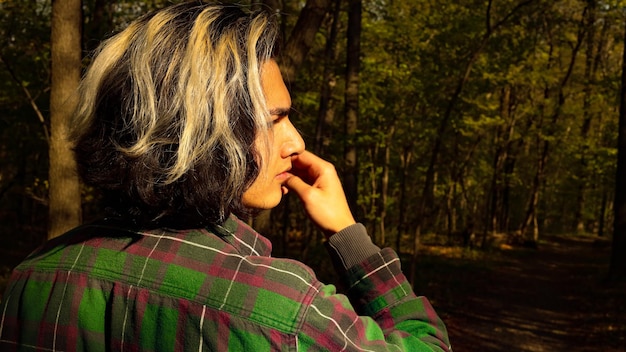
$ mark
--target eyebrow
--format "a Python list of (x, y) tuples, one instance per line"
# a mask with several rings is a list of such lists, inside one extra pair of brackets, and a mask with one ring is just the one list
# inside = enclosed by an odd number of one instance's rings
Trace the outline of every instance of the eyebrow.
[(289, 115), (290, 111), (291, 113), (291, 108), (283, 107), (278, 107), (280, 108), (275, 108), (270, 110), (269, 112), (271, 116), (284, 116)]

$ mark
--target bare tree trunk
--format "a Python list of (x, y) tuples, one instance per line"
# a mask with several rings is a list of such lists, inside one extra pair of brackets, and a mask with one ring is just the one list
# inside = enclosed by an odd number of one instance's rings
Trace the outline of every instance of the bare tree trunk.
[(14, 82), (19, 88), (24, 93), (25, 97), (33, 109), (38, 118), (40, 123), (41, 123), (45, 139), (49, 144), (50, 140), (50, 135), (49, 130), (46, 124), (45, 118), (39, 107), (36, 102), (36, 97), (33, 96), (24, 82), (19, 78), (14, 70), (6, 58), (0, 52), (0, 62), (2, 62)]
[(608, 192), (603, 186), (600, 208), (598, 218), (598, 228), (597, 233), (598, 237), (603, 237), (604, 235), (605, 226), (607, 209), (608, 196)]
[(308, 0), (305, 6), (301, 11), (293, 31), (286, 43), (281, 59), (280, 66), (283, 77), (287, 84), (295, 81), (296, 73), (314, 42), (315, 36), (324, 19), (325, 16), (329, 9), (332, 2), (331, 0)]
[(457, 186), (458, 184), (456, 180), (451, 180), (448, 189), (446, 193), (446, 199), (445, 216), (446, 214), (445, 226), (446, 234), (448, 239), (448, 243), (452, 245), (453, 243), (454, 235), (457, 230), (457, 217), (455, 203), (457, 195)]
[(399, 253), (404, 253), (401, 247), (402, 237), (406, 230), (406, 218), (407, 206), (406, 202), (407, 194), (407, 180), (412, 156), (411, 145), (407, 146), (404, 146), (401, 158), (401, 163), (402, 169), (400, 187), (400, 197), (398, 207), (398, 219), (396, 243), (396, 251)]
[(337, 42), (339, 23), (339, 18), (341, 7), (341, 0), (336, 0), (332, 18), (331, 17), (330, 32), (326, 42), (323, 80), (320, 97), (320, 103), (316, 128), (314, 151), (317, 155), (322, 155), (330, 140), (326, 127), (331, 125), (334, 119), (334, 114), (335, 110), (334, 101), (332, 97), (332, 92), (336, 84), (336, 76), (333, 69), (337, 59)]
[(593, 91), (593, 84), (595, 80), (594, 60), (595, 42), (596, 0), (588, 0), (588, 9), (586, 24), (587, 28), (585, 66), (584, 74), (583, 103), (583, 123), (580, 131), (582, 143), (579, 162), (578, 183), (576, 205), (573, 222), (573, 231), (580, 233), (585, 232), (584, 212), (586, 200), (585, 196), (588, 186), (588, 172), (587, 167), (588, 163), (587, 156), (589, 147), (587, 139), (590, 131), (593, 115), (591, 111), (591, 103)]
[(510, 221), (510, 205), (512, 182), (516, 164), (516, 158), (515, 154), (519, 149), (513, 147), (522, 144), (520, 141), (519, 143), (510, 143), (507, 147), (507, 158), (505, 159), (504, 172), (504, 182), (502, 194), (502, 201), (500, 213), (501, 217), (500, 222), (502, 230), (507, 232), (511, 230)]
[(95, 0), (93, 3), (93, 7), (91, 10), (92, 15), (88, 21), (88, 25), (84, 28), (85, 46), (85, 50), (88, 52), (95, 50), (102, 40), (113, 30), (113, 26), (111, 12), (111, 6), (115, 3), (105, 0)]
[(359, 99), (360, 51), (361, 22), (362, 6), (362, 0), (350, 0), (349, 5), (347, 39), (347, 55), (346, 78), (345, 105), (345, 132), (344, 167), (343, 174), (345, 190), (349, 205), (353, 211), (357, 210), (357, 201), (358, 197), (357, 190), (357, 173), (358, 175), (356, 136), (358, 116)]
[(82, 5), (80, 0), (52, 0), (51, 42), (52, 82), (51, 86), (50, 107), (51, 136), (49, 151), (50, 166), (49, 171), (49, 219), (48, 238), (53, 238), (80, 224), (81, 220), (81, 203), (80, 184), (76, 169), (76, 165), (71, 148), (71, 143), (67, 140), (70, 119), (77, 103), (76, 92), (80, 79), (82, 57), (81, 52)]
[(485, 231), (491, 230), (494, 234), (502, 230), (500, 221), (502, 218), (501, 210), (502, 211), (504, 177), (503, 172), (508, 150), (507, 146), (509, 145), (513, 128), (515, 124), (512, 120), (510, 111), (511, 107), (511, 87), (508, 85), (502, 89), (500, 103), (500, 116), (505, 121), (505, 125), (501, 127), (497, 127), (494, 138), (494, 144), (496, 150), (492, 166), (493, 167), (491, 184), (489, 193), (491, 193), (489, 210), (490, 214), (488, 223), (486, 224)]
[(392, 141), (395, 134), (395, 118), (394, 123), (390, 126), (388, 131), (384, 149), (384, 160), (381, 181), (381, 192), (379, 209), (380, 207), (380, 222), (379, 226), (380, 236), (380, 240), (379, 244), (383, 246), (386, 244), (386, 234), (385, 221), (387, 213), (387, 204), (389, 188), (389, 180), (390, 158)]
[(626, 147), (626, 25), (625, 23), (624, 40), (625, 46), (623, 56), (620, 98), (619, 120), (617, 168), (615, 181), (614, 222), (612, 250), (609, 271), (609, 278), (612, 280), (626, 280), (626, 181)]
[(369, 160), (369, 177), (365, 178), (369, 180), (370, 185), (369, 189), (369, 193), (366, 198), (369, 202), (361, 204), (361, 211), (365, 219), (367, 219), (366, 224), (367, 231), (370, 235), (375, 243), (380, 243), (377, 231), (378, 229), (378, 225), (376, 215), (379, 212), (377, 208), (379, 195), (377, 177), (377, 166), (378, 168), (377, 157), (379, 154), (379, 147), (378, 143), (373, 143), (367, 147), (367, 156)]
[(532, 184), (528, 201), (527, 200), (526, 213), (524, 219), (521, 224), (519, 231), (520, 235), (522, 238), (526, 237), (526, 233), (530, 225), (534, 223), (534, 219), (536, 216), (536, 212), (538, 201), (540, 180), (543, 176), (543, 164), (541, 156), (537, 162), (537, 169), (536, 169)]

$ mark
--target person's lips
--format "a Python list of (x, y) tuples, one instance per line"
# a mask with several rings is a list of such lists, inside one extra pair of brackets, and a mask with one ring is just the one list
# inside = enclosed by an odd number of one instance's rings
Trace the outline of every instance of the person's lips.
[(290, 177), (291, 175), (289, 171), (291, 170), (291, 167), (284, 169), (283, 171), (278, 174), (277, 174), (276, 178), (282, 181), (284, 181)]

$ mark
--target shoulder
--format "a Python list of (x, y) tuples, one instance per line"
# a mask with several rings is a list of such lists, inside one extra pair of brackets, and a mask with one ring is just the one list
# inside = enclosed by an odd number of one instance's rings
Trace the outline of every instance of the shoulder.
[[(90, 226), (80, 228), (65, 236), (49, 243), (16, 268), (13, 279), (23, 283), (35, 278), (36, 282), (67, 280), (73, 285), (109, 287), (100, 299), (111, 300), (121, 296), (145, 300), (156, 306), (178, 304), (171, 302), (184, 301), (191, 305), (205, 307), (210, 311), (221, 312), (285, 332), (293, 333), (304, 315), (307, 304), (320, 292), (322, 285), (309, 267), (297, 261), (253, 254), (264, 251), (257, 245), (267, 240), (261, 238), (249, 243), (219, 235), (205, 229), (182, 231), (161, 230), (146, 232), (135, 232), (100, 226)], [(254, 233), (248, 231), (247, 238), (254, 238)]]
[(223, 267), (219, 275), (207, 277), (207, 291), (202, 293), (207, 305), (285, 332), (295, 332), (306, 311), (308, 305), (321, 291), (322, 285), (308, 267), (301, 263), (293, 260), (249, 256), (233, 260), (234, 270), (230, 264)]

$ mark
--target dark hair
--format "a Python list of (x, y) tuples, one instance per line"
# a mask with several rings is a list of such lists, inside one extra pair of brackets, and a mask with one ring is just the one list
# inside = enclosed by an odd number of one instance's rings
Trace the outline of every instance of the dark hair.
[(145, 227), (191, 228), (223, 222), (231, 212), (241, 215), (250, 213), (242, 204), (242, 195), (258, 175), (262, 159), (253, 146), (257, 134), (263, 132), (268, 114), (260, 81), (261, 64), (273, 58), (277, 34), (276, 25), (267, 14), (260, 12), (249, 13), (237, 6), (209, 4), (193, 1), (167, 7), (143, 16), (132, 23), (123, 31), (102, 43), (81, 85), (79, 106), (73, 124), (72, 136), (79, 172), (84, 182), (104, 191), (106, 203), (115, 214)]

